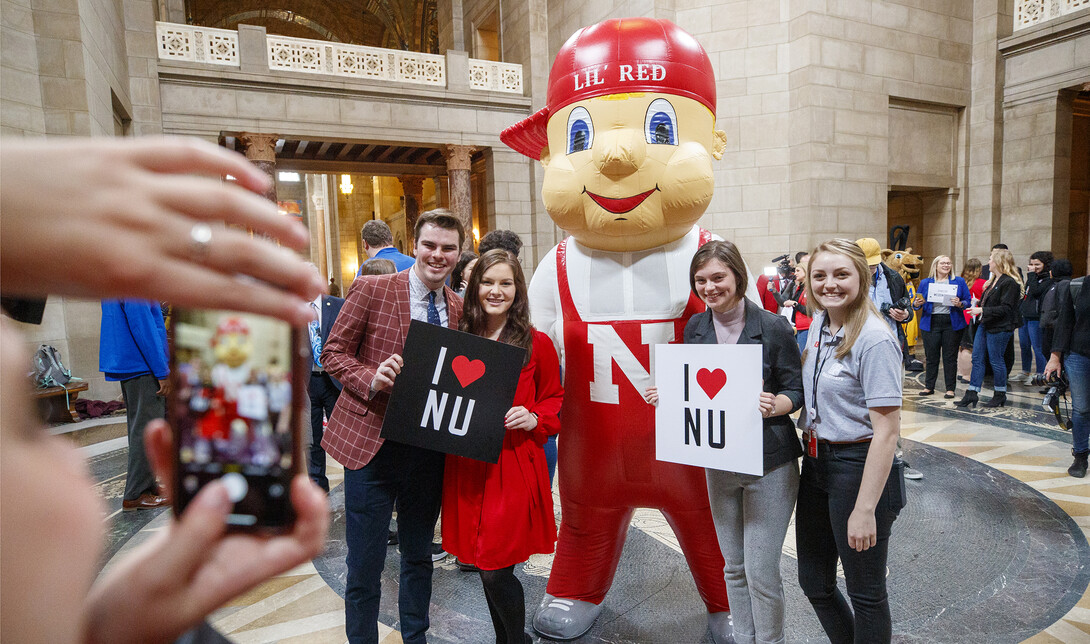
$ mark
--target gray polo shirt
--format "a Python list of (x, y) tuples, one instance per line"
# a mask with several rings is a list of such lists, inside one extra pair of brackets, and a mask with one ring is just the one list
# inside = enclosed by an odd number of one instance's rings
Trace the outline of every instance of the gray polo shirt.
[[(804, 391), (804, 405), (800, 418), (800, 427), (807, 428), (811, 426), (810, 410), (816, 406), (819, 419), (815, 426), (819, 439), (837, 442), (857, 441), (870, 437), (874, 434), (869, 415), (869, 408), (902, 406), (902, 354), (899, 344), (884, 321), (874, 316), (869, 317), (849, 353), (842, 361), (835, 356), (836, 347), (830, 345), (831, 337), (824, 325), (825, 313), (818, 313), (811, 326), (807, 344), (807, 352), (802, 371)], [(820, 352), (823, 366), (817, 384), (815, 404), (815, 371), (819, 352), (815, 346), (819, 338), (823, 345)], [(837, 333), (837, 337), (843, 337), (843, 329)]]

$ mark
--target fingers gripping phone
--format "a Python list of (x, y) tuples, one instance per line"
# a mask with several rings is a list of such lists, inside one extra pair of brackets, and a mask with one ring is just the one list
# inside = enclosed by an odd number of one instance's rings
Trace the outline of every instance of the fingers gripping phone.
[(174, 510), (179, 516), (204, 485), (217, 479), (223, 482), (234, 505), (227, 519), (229, 526), (239, 530), (283, 531), (295, 522), (290, 497), (291, 479), (302, 468), (301, 421), (305, 384), (301, 377), (309, 371), (309, 354), (300, 331), (279, 319), (229, 311), (175, 309), (172, 324), (171, 360), (173, 385), (169, 400), (168, 418), (173, 430), (175, 463)]

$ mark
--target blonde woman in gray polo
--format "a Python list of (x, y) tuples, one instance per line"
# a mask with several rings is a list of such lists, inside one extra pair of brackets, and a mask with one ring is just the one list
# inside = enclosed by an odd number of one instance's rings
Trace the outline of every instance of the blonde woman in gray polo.
[[(820, 244), (812, 253), (809, 267), (808, 302), (816, 310), (807, 343), (802, 373), (805, 406), (800, 421), (807, 452), (804, 456), (795, 525), (799, 581), (832, 644), (881, 644), (891, 642), (891, 615), (886, 584), (886, 566), (891, 526), (904, 504), (904, 463), (893, 459), (899, 433), (902, 398), (902, 357), (899, 342), (867, 295), (871, 274), (862, 250), (849, 240), (835, 239)], [(837, 560), (842, 564), (850, 607), (837, 586)]]
[[(739, 644), (782, 644), (784, 640), (784, 597), (780, 568), (781, 552), (797, 494), (799, 479), (798, 458), (802, 453), (795, 428), (788, 415), (802, 405), (801, 357), (790, 324), (784, 316), (775, 315), (744, 298), (749, 274), (736, 246), (728, 241), (712, 241), (699, 248), (690, 266), (691, 290), (708, 306), (708, 310), (692, 317), (684, 330), (685, 344), (760, 344), (763, 351), (763, 391), (758, 402), (763, 416), (764, 476), (758, 476), (707, 469), (706, 473), (712, 515), (725, 563), (724, 575), (733, 621), (735, 641)], [(657, 404), (657, 390), (651, 387), (645, 395), (649, 403)]]

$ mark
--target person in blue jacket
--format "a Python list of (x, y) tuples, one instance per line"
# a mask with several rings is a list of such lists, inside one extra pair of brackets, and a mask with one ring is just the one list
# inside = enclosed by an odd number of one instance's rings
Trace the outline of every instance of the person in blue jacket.
[(128, 466), (122, 509), (126, 511), (162, 507), (169, 502), (160, 492), (144, 448), (145, 426), (152, 420), (165, 417), (165, 397), (168, 387), (169, 368), (167, 339), (162, 310), (159, 303), (145, 300), (104, 300), (101, 304), (102, 315), (100, 341), (99, 371), (106, 373), (106, 381), (119, 381), (126, 406), (128, 438)]
[[(398, 273), (410, 267), (415, 263), (415, 259), (400, 252), (393, 245), (393, 237), (389, 226), (381, 220), (371, 220), (364, 224), (361, 230), (361, 238), (365, 252), (369, 259), (386, 259), (393, 262)], [(361, 265), (357, 272), (357, 277), (363, 274), (363, 266)]]
[[(949, 400), (955, 397), (957, 369), (957, 353), (961, 338), (967, 325), (964, 314), (964, 308), (971, 303), (971, 294), (965, 281), (952, 273), (953, 264), (948, 256), (940, 255), (933, 260), (928, 277), (921, 281), (913, 304), (915, 309), (920, 310), (919, 326), (923, 336), (926, 362), (925, 389), (919, 392), (922, 397), (934, 394), (940, 356), (943, 366), (946, 393), (944, 397)], [(956, 287), (956, 295), (940, 304), (927, 301), (930, 288), (934, 284), (951, 285)]]

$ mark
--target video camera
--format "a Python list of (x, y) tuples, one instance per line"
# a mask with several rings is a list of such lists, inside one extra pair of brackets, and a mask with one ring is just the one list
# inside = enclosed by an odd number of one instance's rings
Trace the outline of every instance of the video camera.
[(794, 270), (790, 262), (790, 256), (789, 252), (772, 259), (772, 263), (776, 265), (777, 272), (781, 278), (786, 278), (791, 276), (794, 274)]

